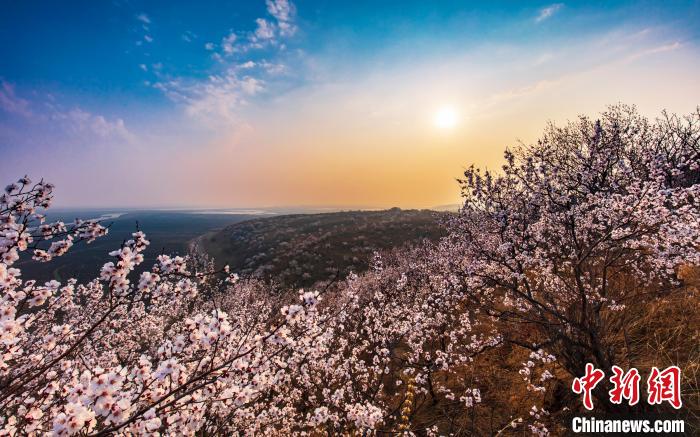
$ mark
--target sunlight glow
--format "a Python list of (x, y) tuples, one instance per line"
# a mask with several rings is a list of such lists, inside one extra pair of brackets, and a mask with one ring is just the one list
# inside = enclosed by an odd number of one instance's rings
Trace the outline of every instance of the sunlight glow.
[(441, 129), (450, 129), (455, 127), (459, 119), (459, 115), (455, 108), (450, 106), (444, 106), (437, 111), (434, 117), (434, 122), (435, 126)]

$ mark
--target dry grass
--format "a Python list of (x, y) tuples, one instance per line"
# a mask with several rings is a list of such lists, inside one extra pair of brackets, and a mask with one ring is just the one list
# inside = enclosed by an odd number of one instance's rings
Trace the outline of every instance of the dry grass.
[[(604, 317), (611, 328), (605, 335), (605, 340), (616, 352), (616, 364), (625, 369), (636, 367), (642, 375), (640, 386), (642, 401), (634, 408), (633, 413), (642, 415), (651, 413), (670, 418), (684, 418), (691, 435), (700, 431), (700, 268), (685, 267), (680, 272), (685, 286), (660, 296), (650, 296), (640, 292), (641, 297), (628, 303), (625, 311), (605, 313)], [(436, 426), (440, 432), (456, 435), (531, 435), (524, 425), (514, 429), (508, 424), (519, 417), (530, 419), (529, 410), (534, 405), (542, 406), (551, 413), (541, 419), (553, 435), (566, 435), (571, 416), (582, 412), (581, 401), (570, 389), (572, 376), (556, 363), (547, 368), (556, 376), (547, 385), (545, 394), (528, 391), (522, 377), (518, 372), (528, 358), (528, 352), (520, 348), (505, 345), (485, 353), (472, 363), (449, 373), (433, 372), (432, 379), (435, 388), (446, 387), (458, 393), (469, 387), (481, 387), (482, 402), (469, 410), (458, 399), (450, 400), (439, 394), (417, 393), (410, 414), (410, 431), (423, 436), (426, 428)], [(677, 364), (682, 370), (682, 409), (677, 411), (665, 405), (654, 407), (646, 406), (646, 379), (652, 366), (662, 369)], [(405, 384), (396, 388), (395, 381), (400, 376), (392, 372), (385, 381), (389, 397), (399, 412), (405, 399)], [(400, 421), (397, 414), (397, 422), (387, 424), (387, 429), (398, 431)]]

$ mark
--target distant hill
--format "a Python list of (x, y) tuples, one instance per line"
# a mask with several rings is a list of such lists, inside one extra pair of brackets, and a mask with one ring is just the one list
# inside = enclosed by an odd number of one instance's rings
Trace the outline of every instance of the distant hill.
[(140, 229), (145, 232), (150, 244), (144, 253), (145, 261), (136, 268), (132, 280), (141, 272), (151, 268), (157, 257), (161, 253), (186, 255), (188, 251), (188, 242), (200, 235), (257, 216), (249, 214), (237, 214), (215, 211), (198, 212), (194, 211), (160, 211), (156, 210), (134, 211), (121, 211), (116, 213), (112, 210), (59, 210), (49, 215), (49, 220), (60, 220), (70, 223), (77, 217), (86, 218), (102, 218), (104, 226), (109, 226), (109, 234), (89, 244), (77, 243), (66, 256), (58, 257), (47, 263), (39, 263), (32, 260), (27, 252), (16, 264), (25, 276), (35, 279), (40, 283), (53, 279), (64, 281), (69, 278), (75, 278), (82, 282), (86, 282), (98, 276), (101, 268), (106, 262), (115, 260), (108, 253), (120, 248), (122, 243), (130, 238), (137, 229), (137, 222)]
[(431, 209), (437, 211), (439, 211), (458, 212), (460, 209), (462, 205), (460, 204), (444, 204), (446, 205), (441, 205), (435, 206), (429, 209)]
[(357, 211), (315, 214), (300, 214), (261, 218), (244, 221), (204, 235), (197, 240), (199, 248), (214, 258), (218, 266), (229, 265), (231, 270), (245, 276), (250, 275), (266, 279), (274, 278), (281, 286), (302, 287), (334, 277), (338, 272), (342, 278), (351, 271), (358, 272), (366, 270), (375, 251), (397, 247), (424, 239), (435, 240), (445, 235), (439, 219), (447, 213), (428, 210), (404, 210), (394, 208), (381, 211)]

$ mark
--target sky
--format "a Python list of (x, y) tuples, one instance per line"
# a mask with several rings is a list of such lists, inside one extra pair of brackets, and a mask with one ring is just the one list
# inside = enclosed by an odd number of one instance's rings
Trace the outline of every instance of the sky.
[(564, 2), (364, 1), (247, 0), (243, 1), (5, 1), (0, 18), (0, 182), (9, 183), (24, 175), (56, 183), (56, 205), (67, 207), (269, 207), (273, 206), (424, 207), (459, 203), (459, 190), (455, 180), (469, 164), (498, 169), (505, 147), (534, 142), (548, 122), (562, 123), (583, 114), (594, 116), (617, 102), (636, 105), (641, 113), (655, 118), (663, 109), (687, 115), (700, 105), (700, 1), (629, 2), (611, 1)]

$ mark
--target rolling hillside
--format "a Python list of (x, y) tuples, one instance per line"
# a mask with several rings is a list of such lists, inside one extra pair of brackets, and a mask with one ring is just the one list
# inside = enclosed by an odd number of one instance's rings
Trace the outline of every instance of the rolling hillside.
[(197, 241), (199, 248), (215, 259), (217, 265), (228, 264), (233, 271), (245, 276), (250, 275), (267, 279), (274, 278), (279, 284), (287, 286), (308, 286), (318, 281), (345, 275), (351, 271), (358, 272), (366, 270), (375, 251), (387, 249), (426, 239), (433, 240), (445, 235), (439, 219), (447, 213), (428, 210), (403, 210), (394, 208), (382, 211), (358, 211), (316, 214), (289, 215), (248, 220), (202, 236)]

